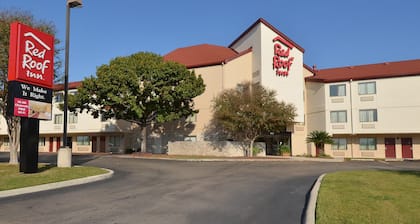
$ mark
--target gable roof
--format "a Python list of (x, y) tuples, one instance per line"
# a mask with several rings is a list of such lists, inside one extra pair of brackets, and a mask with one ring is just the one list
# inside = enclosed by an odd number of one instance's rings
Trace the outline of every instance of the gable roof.
[(394, 62), (387, 62), (383, 63), (373, 64), (354, 66), (340, 67), (336, 68), (324, 69), (314, 71), (315, 76), (307, 77), (305, 81), (322, 82), (327, 83), (354, 80), (362, 80), (383, 78), (400, 77), (409, 76), (420, 75), (420, 58), (415, 60), (411, 60)]
[(274, 32), (283, 38), (286, 43), (289, 44), (290, 44), (298, 49), (303, 53), (305, 52), (304, 48), (299, 45), (283, 33), (281, 32), (272, 25), (262, 18), (260, 18), (254, 23), (237, 38), (229, 45), (229, 48), (232, 48), (233, 44), (234, 45), (241, 39), (246, 35), (256, 26), (261, 23), (268, 27), (269, 28)]
[(222, 64), (224, 62), (228, 59), (235, 57), (240, 54), (233, 49), (220, 46), (207, 44), (202, 44), (200, 45), (191, 46), (189, 47), (179, 48), (165, 55), (164, 59), (168, 61), (174, 61), (183, 64), (188, 68), (192, 68)]

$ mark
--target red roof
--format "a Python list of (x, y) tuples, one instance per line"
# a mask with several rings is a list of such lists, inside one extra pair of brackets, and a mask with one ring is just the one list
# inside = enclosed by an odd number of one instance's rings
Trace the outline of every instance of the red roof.
[[(77, 82), (69, 82), (69, 89), (76, 89), (83, 84), (81, 83), (83, 82), (79, 81)], [(53, 87), (53, 91), (60, 91), (64, 90), (64, 84), (54, 84)]]
[(420, 59), (413, 60), (394, 62), (387, 62), (383, 63), (353, 66), (342, 67), (326, 69), (316, 70), (314, 76), (308, 77), (307, 76), (306, 81), (321, 82), (327, 83), (354, 80), (362, 80), (383, 78), (400, 77), (407, 76), (420, 75)]
[(240, 54), (233, 49), (220, 46), (205, 44), (191, 46), (189, 47), (179, 48), (165, 55), (163, 59), (170, 61), (174, 61), (183, 64), (188, 68), (192, 68), (208, 66), (221, 64), (227, 60), (238, 56)]
[(289, 44), (295, 47), (301, 51), (303, 53), (304, 53), (305, 49), (296, 43), (283, 33), (281, 32), (272, 25), (262, 18), (260, 18), (246, 30), (236, 39), (228, 46), (231, 47), (235, 44), (247, 34), (257, 25), (260, 23), (264, 24), (266, 26), (272, 30), (274, 32), (283, 38), (286, 43), (285, 44), (289, 45)]

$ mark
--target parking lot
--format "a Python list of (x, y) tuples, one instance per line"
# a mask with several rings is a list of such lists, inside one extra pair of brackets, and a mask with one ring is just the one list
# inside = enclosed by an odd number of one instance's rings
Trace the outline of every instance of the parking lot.
[[(88, 155), (84, 156), (74, 156), (74, 162), (83, 165), (105, 167), (115, 171), (114, 177), (107, 180), (89, 184), (3, 199), (0, 200), (0, 223), (300, 223), (305, 205), (307, 193), (320, 174), (341, 170), (362, 169), (420, 169), (420, 163), (416, 161), (408, 162), (365, 162), (357, 161), (337, 163), (283, 161), (279, 162), (200, 162), (149, 160), (134, 158), (119, 158), (112, 156)], [(40, 162), (47, 162), (55, 159), (53, 155), (40, 155)], [(4, 153), (0, 158), (4, 162)]]

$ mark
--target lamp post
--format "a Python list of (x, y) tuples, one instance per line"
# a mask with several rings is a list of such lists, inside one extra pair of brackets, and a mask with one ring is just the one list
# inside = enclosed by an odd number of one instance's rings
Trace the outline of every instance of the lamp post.
[(73, 8), (82, 6), (82, 0), (66, 0), (66, 24), (65, 57), (65, 64), (64, 97), (64, 106), (63, 111), (64, 109), (63, 126), (63, 143), (62, 147), (58, 150), (57, 167), (71, 167), (72, 162), (72, 158), (71, 149), (67, 145), (67, 126), (68, 104), (68, 82), (69, 60), (69, 45), (70, 23), (70, 9)]

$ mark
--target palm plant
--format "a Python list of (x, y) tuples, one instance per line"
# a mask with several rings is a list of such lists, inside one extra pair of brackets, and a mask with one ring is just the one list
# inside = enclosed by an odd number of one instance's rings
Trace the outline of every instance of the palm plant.
[(323, 131), (313, 131), (312, 130), (306, 139), (306, 142), (309, 143), (314, 143), (316, 147), (316, 156), (324, 155), (324, 145), (327, 144), (331, 144), (334, 142), (331, 136), (327, 132)]

